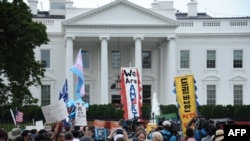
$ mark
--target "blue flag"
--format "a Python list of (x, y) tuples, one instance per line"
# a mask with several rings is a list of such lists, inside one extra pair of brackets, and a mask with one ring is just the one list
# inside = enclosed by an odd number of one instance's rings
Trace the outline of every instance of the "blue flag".
[(67, 79), (65, 79), (65, 81), (61, 91), (60, 92), (59, 96), (59, 100), (63, 98), (64, 102), (67, 103), (68, 101), (68, 88)]

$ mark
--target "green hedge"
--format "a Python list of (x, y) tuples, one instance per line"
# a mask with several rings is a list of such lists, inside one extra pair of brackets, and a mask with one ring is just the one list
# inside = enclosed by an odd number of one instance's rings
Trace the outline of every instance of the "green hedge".
[[(198, 107), (198, 109), (199, 113), (209, 118), (231, 118), (237, 120), (250, 120), (250, 105), (235, 106), (229, 105), (224, 106), (222, 105), (202, 105)], [(105, 104), (107, 105), (90, 105), (88, 110), (87, 111), (87, 116), (88, 120), (100, 119), (107, 120), (118, 120), (122, 118), (123, 118), (124, 111), (120, 108), (116, 108), (114, 105), (110, 104)], [(24, 120), (27, 121), (31, 121), (32, 119), (37, 120), (44, 120), (43, 114), (40, 106), (32, 105), (30, 106), (25, 106), (18, 110), (20, 110), (24, 112)], [(177, 113), (178, 116), (178, 108), (174, 105), (160, 105), (161, 114), (164, 114)], [(1, 120), (4, 121), (2, 120), (12, 119), (11, 117), (10, 110), (8, 110), (12, 107), (5, 106), (4, 107), (0, 107)], [(152, 115), (151, 114), (151, 106), (152, 105), (144, 104), (141, 110), (142, 110), (142, 115), (143, 119), (150, 119)], [(14, 112), (15, 109), (12, 108)]]

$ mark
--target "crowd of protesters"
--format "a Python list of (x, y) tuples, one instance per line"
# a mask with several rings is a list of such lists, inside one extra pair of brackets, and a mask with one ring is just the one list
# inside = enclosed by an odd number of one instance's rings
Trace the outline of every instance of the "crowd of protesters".
[(10, 132), (6, 132), (4, 129), (0, 129), (0, 141), (130, 141), (144, 141), (148, 140), (157, 141), (223, 141), (224, 137), (224, 132), (222, 124), (215, 124), (210, 121), (200, 117), (194, 117), (186, 126), (186, 130), (185, 137), (181, 136), (180, 132), (173, 128), (173, 122), (168, 120), (160, 121), (155, 129), (147, 134), (145, 126), (138, 126), (133, 133), (133, 137), (129, 137), (127, 132), (124, 126), (126, 124), (126, 120), (122, 119), (119, 122), (119, 127), (112, 130), (106, 130), (105, 135), (101, 133), (106, 138), (99, 138), (96, 128), (92, 125), (81, 127), (77, 126), (73, 126), (69, 128), (62, 128), (62, 123), (55, 123), (50, 131), (43, 129), (39, 130), (39, 131), (35, 129), (31, 130), (22, 130), (19, 128), (13, 128)]

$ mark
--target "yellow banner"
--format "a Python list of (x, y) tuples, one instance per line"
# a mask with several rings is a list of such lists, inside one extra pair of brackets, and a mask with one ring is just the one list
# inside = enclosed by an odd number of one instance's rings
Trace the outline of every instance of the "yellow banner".
[(197, 112), (195, 91), (194, 80), (193, 75), (183, 75), (185, 76), (181, 76), (175, 77), (176, 93), (177, 100), (179, 107), (178, 111), (179, 109), (180, 118), (182, 125), (181, 124), (182, 128), (183, 135), (185, 135), (186, 127), (187, 123), (195, 116), (196, 116)]

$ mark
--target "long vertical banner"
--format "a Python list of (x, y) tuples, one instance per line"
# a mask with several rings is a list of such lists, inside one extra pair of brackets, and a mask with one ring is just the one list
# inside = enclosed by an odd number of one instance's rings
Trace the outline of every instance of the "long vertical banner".
[(197, 111), (196, 103), (195, 88), (193, 75), (183, 75), (185, 76), (181, 76), (175, 77), (176, 93), (177, 100), (179, 107), (179, 111), (181, 123), (182, 125), (181, 124), (183, 134), (185, 134), (187, 122), (188, 123), (195, 115), (196, 117)]
[(141, 115), (142, 99), (141, 94), (142, 96), (142, 89), (139, 72), (137, 68), (133, 68), (129, 67), (130, 68), (121, 68), (121, 81), (120, 85), (121, 89), (121, 101), (123, 105), (124, 115), (124, 119), (131, 119), (135, 117), (140, 117)]

